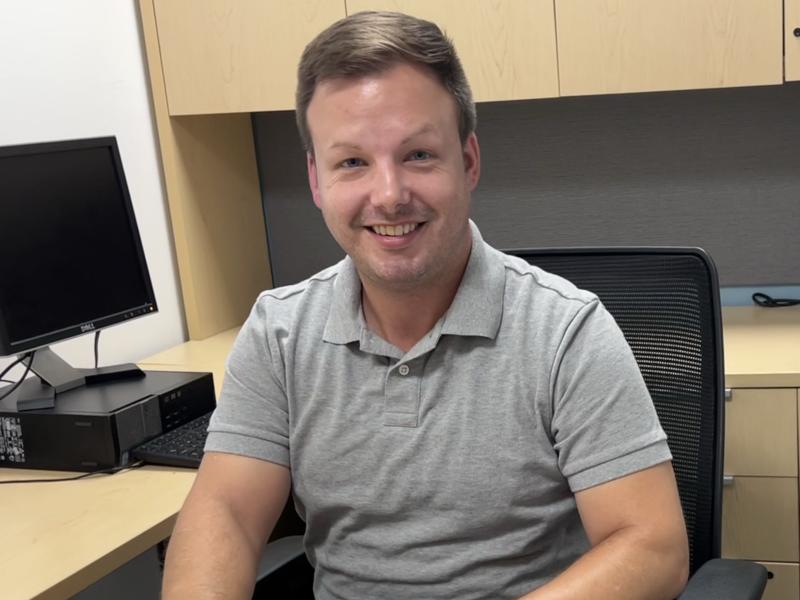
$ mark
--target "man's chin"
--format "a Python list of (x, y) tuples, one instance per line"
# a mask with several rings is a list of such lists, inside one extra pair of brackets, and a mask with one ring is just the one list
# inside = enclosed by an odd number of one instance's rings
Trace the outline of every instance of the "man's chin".
[(408, 291), (425, 284), (426, 276), (426, 270), (421, 268), (414, 268), (407, 264), (401, 265), (382, 265), (374, 266), (361, 273), (362, 277), (366, 277), (372, 284), (386, 289), (400, 291)]

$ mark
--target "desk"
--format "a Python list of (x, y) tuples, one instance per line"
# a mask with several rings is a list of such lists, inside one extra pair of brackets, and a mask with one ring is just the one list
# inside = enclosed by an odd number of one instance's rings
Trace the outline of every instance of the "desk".
[[(0, 568), (4, 574), (0, 595), (5, 600), (61, 600), (70, 597), (139, 555), (169, 536), (180, 508), (194, 480), (195, 470), (149, 466), (109, 476), (97, 476), (70, 482), (24, 484), (0, 486), (0, 509), (2, 513), (2, 542), (0, 546)], [(142, 360), (139, 364), (145, 370), (209, 371), (213, 373), (216, 392), (220, 391), (225, 358), (239, 328), (234, 328), (200, 342), (191, 341)], [(37, 470), (0, 469), (0, 480), (54, 478), (71, 474)]]
[[(194, 479), (193, 470), (147, 467), (135, 471), (67, 483), (0, 486), (0, 506), (3, 510), (3, 542), (0, 546), (0, 564), (7, 575), (3, 585), (3, 597), (8, 600), (66, 598), (101, 578), (168, 536), (173, 526), (179, 509)], [(731, 387), (800, 387), (800, 309), (727, 308), (723, 310), (727, 381)], [(139, 364), (146, 369), (181, 370), (204, 370), (213, 372), (218, 392), (221, 383), (225, 357), (237, 332), (236, 327), (202, 341), (191, 341), (143, 360)], [(55, 475), (49, 472), (0, 469), (0, 479), (32, 478)]]

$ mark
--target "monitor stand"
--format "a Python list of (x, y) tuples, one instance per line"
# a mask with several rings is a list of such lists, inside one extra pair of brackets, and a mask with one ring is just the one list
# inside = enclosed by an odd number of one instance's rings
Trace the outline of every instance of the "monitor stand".
[[(55, 407), (56, 394), (82, 386), (136, 377), (144, 377), (144, 372), (135, 365), (130, 363), (96, 368), (76, 368), (71, 366), (48, 347), (35, 350), (30, 368), (41, 380), (41, 385), (35, 386), (27, 386), (21, 390), (17, 398), (17, 411), (46, 409)], [(26, 366), (31, 362), (31, 358), (27, 357), (22, 361)]]

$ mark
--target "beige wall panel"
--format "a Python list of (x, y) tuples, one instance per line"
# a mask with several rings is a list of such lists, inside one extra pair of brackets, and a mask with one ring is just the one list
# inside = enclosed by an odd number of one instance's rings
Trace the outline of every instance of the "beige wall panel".
[(783, 562), (798, 562), (798, 478), (736, 477), (732, 484), (725, 486), (723, 492), (722, 551), (722, 557)]
[(154, 0), (155, 12), (170, 114), (179, 115), (293, 109), (297, 62), (305, 45), (314, 35), (336, 20), (344, 16), (344, 0), (173, 0)]
[(782, 0), (613, 0), (555, 0), (561, 96), (778, 84), (783, 82), (782, 49)]
[(168, 113), (152, 0), (139, 1), (162, 162), (186, 318), (190, 339), (200, 340), (241, 324), (259, 291), (271, 286), (266, 241), (250, 119), (247, 114), (171, 118)]
[(784, 0), (785, 22), (785, 81), (796, 81), (800, 80), (800, 36), (795, 35), (795, 30), (800, 30), (800, 0)]
[(797, 394), (796, 389), (778, 389), (734, 389), (730, 400), (726, 402), (725, 449), (724, 474), (729, 475), (795, 477), (798, 473), (798, 435)]
[(453, 40), (465, 69), (476, 101), (491, 101), (554, 97), (558, 95), (558, 81), (553, 0), (429, 0), (347, 0), (347, 13), (351, 14), (364, 10), (390, 10), (403, 12), (436, 22)]
[(800, 565), (791, 563), (772, 563), (766, 562), (762, 563), (773, 575), (772, 579), (768, 579), (767, 584), (762, 600), (797, 600), (800, 596)]
[(186, 238), (177, 252), (187, 252), (181, 259), (188, 267), (189, 285), (183, 288), (191, 339), (202, 339), (241, 324), (246, 317), (258, 293), (272, 284), (267, 259), (266, 236), (252, 136), (250, 115), (240, 114), (172, 118), (176, 157), (176, 194), (170, 194), (170, 204), (176, 204), (178, 219), (173, 221), (173, 229)]

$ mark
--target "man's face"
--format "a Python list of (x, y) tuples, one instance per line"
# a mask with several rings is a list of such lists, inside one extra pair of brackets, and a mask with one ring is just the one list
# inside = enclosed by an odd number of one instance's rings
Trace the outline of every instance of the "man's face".
[(323, 81), (316, 87), (307, 115), (315, 152), (308, 155), (308, 175), (313, 198), (334, 238), (353, 260), (362, 278), (377, 286), (397, 290), (419, 289), (453, 277), (455, 271), (464, 267), (471, 243), (468, 221), (470, 194), (479, 178), (479, 148), (473, 133), (462, 147), (459, 139), (455, 101), (430, 72), (420, 67), (402, 63), (377, 74), (354, 78), (340, 78)]

